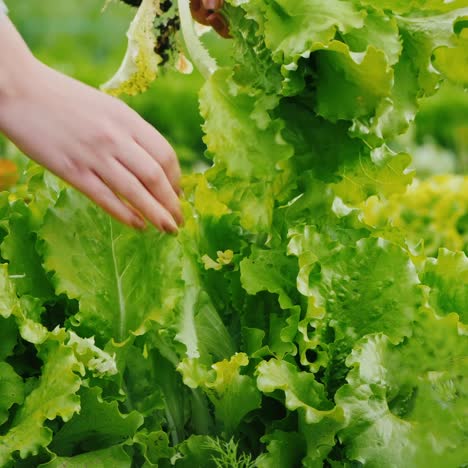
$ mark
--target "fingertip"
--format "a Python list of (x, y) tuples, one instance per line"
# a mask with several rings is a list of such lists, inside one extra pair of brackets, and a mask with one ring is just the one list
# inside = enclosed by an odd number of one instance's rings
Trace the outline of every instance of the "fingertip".
[(183, 226), (184, 222), (184, 218), (181, 210), (180, 210), (177, 215), (176, 220), (178, 227)]
[(168, 217), (163, 223), (163, 227), (166, 232), (170, 234), (176, 234), (178, 231), (178, 227), (176, 223), (173, 219), (169, 219)]
[(231, 37), (228, 24), (224, 17), (218, 13), (213, 13), (207, 17), (207, 21), (210, 26), (221, 36), (225, 38), (229, 38)]
[(145, 220), (137, 216), (134, 216), (132, 220), (132, 226), (137, 229), (140, 230), (145, 230), (146, 228), (146, 224)]
[(184, 221), (183, 220), (183, 215), (181, 205), (179, 200), (177, 197), (177, 202), (174, 206), (173, 205), (169, 211), (169, 212), (172, 216), (176, 222), (178, 224), (179, 224)]

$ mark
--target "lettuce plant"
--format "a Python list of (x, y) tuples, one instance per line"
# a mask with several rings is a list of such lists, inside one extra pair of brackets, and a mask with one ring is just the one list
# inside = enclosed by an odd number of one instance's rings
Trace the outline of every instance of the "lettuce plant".
[(387, 143), (406, 130), (417, 112), (418, 100), (436, 92), (442, 79), (466, 83), (466, 1), (266, 0), (228, 0), (222, 10), (231, 27), (232, 63), (221, 67), (210, 57), (192, 26), (187, 0), (173, 3), (143, 0), (129, 31), (129, 48), (121, 69), (105, 86), (112, 94), (141, 92), (166, 67), (191, 68), (184, 52), (207, 79), (199, 95), (207, 155), (214, 163), (205, 173), (188, 175), (184, 180), (186, 225), (176, 238), (149, 230), (140, 234), (119, 225), (83, 197), (33, 165), (28, 169), (25, 193), (1, 194), (0, 347), (0, 465), (58, 467), (252, 467), (266, 468), (321, 467), (465, 466), (467, 462), (468, 344), (467, 177), (446, 175), (419, 181), (409, 167), (410, 155), (391, 151)]

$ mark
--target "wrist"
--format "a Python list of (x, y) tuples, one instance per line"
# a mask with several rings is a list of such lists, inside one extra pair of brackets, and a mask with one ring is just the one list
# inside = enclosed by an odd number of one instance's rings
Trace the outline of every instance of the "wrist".
[(25, 43), (8, 18), (4, 15), (0, 15), (0, 42), (2, 46), (0, 50), (0, 107), (5, 100), (8, 100), (23, 95), (30, 89), (34, 82), (38, 69), (38, 62), (30, 51)]

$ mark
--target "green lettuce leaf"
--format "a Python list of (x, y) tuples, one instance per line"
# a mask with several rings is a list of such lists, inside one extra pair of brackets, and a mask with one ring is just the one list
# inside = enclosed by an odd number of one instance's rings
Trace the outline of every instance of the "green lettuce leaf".
[(157, 465), (163, 460), (167, 461), (175, 455), (175, 451), (173, 447), (170, 447), (169, 439), (167, 433), (162, 430), (151, 432), (139, 431), (134, 438), (134, 442), (139, 445), (145, 459), (149, 466)]
[(262, 437), (262, 442), (267, 443), (267, 451), (258, 457), (255, 462), (258, 468), (275, 468), (279, 466), (283, 467), (290, 466), (298, 466), (305, 454), (305, 444), (302, 435), (296, 432), (288, 432), (277, 430)]
[(21, 336), (27, 341), (33, 343), (40, 343), (44, 342), (48, 334), (47, 328), (39, 322), (41, 311), (38, 304), (34, 299), (26, 297), (19, 299), (16, 293), (15, 285), (10, 277), (7, 263), (0, 265), (0, 316), (6, 319), (14, 318), (17, 324)]
[(45, 270), (53, 272), (53, 280), (57, 294), (65, 294), (70, 298), (79, 299), (80, 309), (74, 320), (77, 326), (96, 337), (99, 343), (105, 342), (113, 337), (119, 341), (125, 340), (131, 331), (137, 331), (153, 313), (157, 316), (158, 310), (174, 307), (174, 301), (182, 293), (174, 291), (175, 296), (170, 294), (158, 295), (156, 292), (167, 283), (163, 279), (159, 285), (155, 276), (150, 280), (141, 277), (141, 265), (154, 266), (154, 271), (160, 271), (160, 277), (166, 275), (162, 266), (175, 253), (170, 245), (176, 242), (174, 238), (162, 235), (151, 229), (141, 234), (114, 221), (106, 214), (94, 206), (83, 196), (72, 190), (67, 190), (62, 193), (55, 207), (47, 215), (38, 236), (44, 241), (43, 249)]
[[(433, 12), (444, 12), (453, 10), (465, 6), (464, 0), (454, 0), (450, 2), (443, 0), (383, 0), (379, 2), (379, 7), (384, 10), (391, 10), (397, 14), (410, 14), (416, 12), (426, 12), (429, 14)], [(361, 3), (373, 6), (375, 6), (375, 2), (367, 0), (361, 0)]]
[(468, 232), (464, 229), (463, 224), (468, 208), (468, 178), (459, 176), (441, 175), (431, 177), (422, 181), (416, 180), (409, 188), (406, 193), (396, 194), (383, 203), (372, 196), (361, 206), (362, 210), (361, 218), (365, 223), (373, 228), (378, 235), (393, 241), (399, 237), (399, 243), (414, 251), (421, 244), (423, 256), (436, 256), (440, 248), (445, 248), (455, 252), (460, 251), (468, 252)]
[(21, 405), (24, 400), (24, 386), (23, 381), (10, 365), (5, 362), (0, 362), (0, 426), (4, 424), (8, 420), (10, 408), (15, 404)]
[(136, 411), (124, 415), (120, 412), (117, 401), (107, 402), (102, 399), (102, 390), (94, 387), (87, 389), (83, 389), (80, 393), (81, 408), (79, 414), (75, 414), (55, 435), (49, 449), (61, 456), (71, 456), (80, 451), (91, 452), (120, 444), (132, 438), (143, 422), (143, 417)]
[(18, 452), (21, 458), (38, 453), (39, 448), (47, 446), (52, 440), (53, 432), (45, 423), (59, 417), (66, 421), (70, 420), (74, 414), (80, 410), (80, 399), (77, 393), (82, 382), (80, 374), (84, 372), (83, 366), (76, 358), (71, 348), (63, 344), (64, 333), (59, 331), (55, 334), (51, 334), (46, 342), (41, 345), (38, 355), (43, 362), (42, 372), (37, 384), (25, 398), (24, 403), (16, 414), (8, 431), (0, 440), (0, 465), (5, 465), (10, 459), (13, 453)]
[(263, 360), (257, 368), (257, 386), (262, 392), (274, 394), (275, 391), (280, 391), (284, 396), (284, 404), (288, 410), (298, 412), (301, 432), (306, 439), (307, 447), (307, 454), (304, 460), (305, 466), (312, 466), (323, 461), (335, 444), (335, 433), (343, 426), (343, 417), (341, 409), (337, 407), (328, 399), (325, 388), (321, 383), (317, 382), (313, 374), (306, 372), (301, 372), (293, 365), (285, 361), (273, 360), (267, 362)]
[(3, 361), (4, 359), (12, 354), (17, 341), (18, 329), (14, 317), (10, 317), (6, 319), (0, 316), (0, 361)]
[(324, 48), (334, 39), (336, 32), (345, 33), (354, 28), (362, 27), (364, 15), (350, 2), (339, 0), (324, 2), (320, 0), (292, 2), (288, 0), (281, 0), (274, 3), (265, 2), (265, 3), (256, 2), (256, 6), (262, 11), (265, 17), (263, 26), (264, 30), (265, 42), (272, 52), (272, 58), (287, 67), (297, 62), (300, 57), (308, 57), (313, 49)]
[(155, 53), (156, 39), (153, 28), (154, 20), (159, 10), (159, 1), (155, 0), (143, 0), (129, 29), (127, 34), (128, 38), (128, 47), (122, 63), (119, 69), (113, 77), (101, 87), (107, 92), (113, 95), (118, 95), (124, 93), (131, 95), (137, 94), (146, 90), (151, 82), (157, 77), (157, 67), (162, 60), (161, 56)]
[[(457, 35), (456, 39), (454, 41), (454, 47), (443, 46), (438, 48), (434, 51), (434, 58), (433, 62), (435, 67), (446, 77), (451, 81), (464, 87), (468, 86), (468, 74), (467, 67), (463, 64), (466, 64), (468, 60), (468, 28), (463, 26), (461, 30)], [(466, 22), (466, 15), (464, 21)], [(457, 25), (455, 27), (457, 30)]]
[(28, 294), (45, 299), (51, 297), (53, 293), (52, 287), (41, 264), (42, 260), (36, 249), (36, 241), (37, 237), (34, 231), (33, 224), (32, 211), (21, 199), (12, 204), (8, 219), (8, 227), (9, 233), (5, 238), (1, 246), (1, 256), (9, 262), (9, 273), (15, 284), (17, 292), (21, 295)]
[(464, 324), (468, 324), (468, 257), (462, 252), (454, 253), (442, 248), (439, 252), (437, 259), (428, 259), (422, 275), (422, 283), (430, 287), (429, 296), (429, 303), (439, 315), (447, 315), (451, 313), (457, 313)]
[[(205, 119), (204, 128), (206, 134), (204, 138), (209, 154), (214, 155), (214, 162), (225, 165), (228, 176), (240, 176), (244, 178), (254, 177), (261, 178), (270, 178), (278, 172), (277, 163), (289, 159), (293, 153), (293, 149), (281, 138), (281, 131), (284, 126), (280, 120), (270, 120), (261, 126), (255, 125), (254, 114), (259, 111), (255, 108), (257, 100), (248, 95), (232, 92), (223, 83), (230, 78), (225, 70), (220, 70), (205, 84), (201, 91), (200, 101), (201, 113)], [(234, 121), (238, 122), (234, 127), (230, 124)], [(239, 140), (245, 144), (239, 145)]]
[(238, 353), (228, 359), (216, 363), (211, 366), (212, 370), (208, 370), (196, 362), (185, 361), (180, 364), (178, 370), (182, 373), (185, 384), (195, 388), (201, 386), (214, 406), (217, 421), (223, 428), (225, 435), (230, 436), (245, 416), (251, 411), (259, 407), (261, 402), (259, 393), (252, 377), (240, 374), (240, 368), (249, 365), (249, 359), (245, 353)]
[(466, 461), (468, 453), (464, 443), (467, 429), (466, 411), (468, 400), (467, 386), (468, 372), (466, 360), (468, 349), (468, 340), (460, 328), (456, 315), (452, 314), (439, 320), (429, 311), (418, 317), (411, 337), (396, 346), (384, 335), (380, 334), (369, 336), (356, 346), (346, 363), (353, 368), (347, 378), (348, 384), (338, 391), (336, 398), (338, 406), (343, 408), (347, 425), (339, 434), (341, 442), (345, 444), (348, 457), (369, 466), (391, 467), (396, 465), (425, 466), (462, 466)]
[(50, 462), (40, 465), (41, 468), (82, 468), (86, 466), (91, 466), (98, 468), (107, 468), (111, 466), (117, 468), (130, 468), (132, 464), (131, 458), (122, 446), (115, 446), (104, 449), (85, 453), (71, 457), (54, 457)]

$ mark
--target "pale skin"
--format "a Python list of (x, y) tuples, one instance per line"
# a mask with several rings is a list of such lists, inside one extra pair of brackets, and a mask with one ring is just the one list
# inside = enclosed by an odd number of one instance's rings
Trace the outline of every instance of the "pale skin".
[[(31, 158), (79, 190), (115, 218), (123, 223), (142, 230), (148, 222), (163, 232), (175, 233), (183, 221), (179, 198), (181, 173), (176, 154), (165, 138), (135, 112), (121, 101), (50, 68), (35, 58), (7, 16), (0, 13), (0, 132), (4, 134)], [(197, 21), (212, 24), (221, 35), (228, 35), (227, 26), (220, 14), (213, 11), (223, 6), (220, 0), (205, 0), (196, 4), (198, 9), (192, 11)]]

